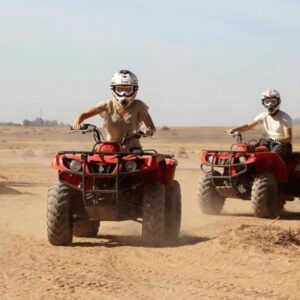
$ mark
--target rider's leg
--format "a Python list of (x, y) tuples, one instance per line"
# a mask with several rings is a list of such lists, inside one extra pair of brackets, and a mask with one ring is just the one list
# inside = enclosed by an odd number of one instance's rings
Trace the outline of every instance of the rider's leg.
[(273, 142), (271, 145), (271, 151), (276, 153), (278, 154), (286, 161), (291, 153), (292, 153), (292, 145), (290, 144), (283, 143), (279, 143)]

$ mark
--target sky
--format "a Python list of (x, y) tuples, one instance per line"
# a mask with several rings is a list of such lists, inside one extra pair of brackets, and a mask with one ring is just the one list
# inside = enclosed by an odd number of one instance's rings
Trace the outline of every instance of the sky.
[[(98, 102), (112, 98), (109, 85), (112, 74), (121, 69), (128, 69), (134, 72), (139, 80), (138, 98), (144, 101), (149, 107), (149, 112), (157, 126), (206, 126), (239, 125), (251, 120), (262, 111), (260, 96), (263, 91), (269, 88), (277, 89), (281, 93), (282, 101), (281, 108), (295, 118), (300, 117), (300, 58), (300, 0), (200, 0), (174, 1), (116, 0), (112, 1), (94, 0), (85, 1), (81, 0), (24, 1), (0, 0), (0, 122), (21, 122), (25, 119), (34, 119), (40, 115), (45, 119), (71, 123), (79, 113)], [(102, 124), (102, 120), (93, 118), (94, 123)]]

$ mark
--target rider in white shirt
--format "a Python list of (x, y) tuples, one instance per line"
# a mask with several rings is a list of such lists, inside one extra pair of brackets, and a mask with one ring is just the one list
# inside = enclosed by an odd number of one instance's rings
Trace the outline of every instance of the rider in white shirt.
[(265, 130), (269, 137), (270, 141), (270, 148), (272, 152), (275, 152), (282, 156), (284, 159), (291, 153), (292, 149), (292, 129), (293, 125), (292, 118), (288, 114), (283, 111), (279, 109), (281, 101), (280, 95), (278, 91), (269, 89), (262, 93), (261, 101), (265, 111), (255, 117), (253, 121), (241, 126), (229, 129), (225, 132), (232, 133), (238, 131), (242, 132), (251, 129), (259, 124), (263, 124)]

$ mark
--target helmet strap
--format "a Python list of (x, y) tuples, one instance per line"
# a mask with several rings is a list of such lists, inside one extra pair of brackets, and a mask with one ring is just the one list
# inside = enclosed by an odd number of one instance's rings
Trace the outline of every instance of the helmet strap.
[(279, 109), (278, 108), (277, 110), (269, 115), (274, 116), (279, 112)]

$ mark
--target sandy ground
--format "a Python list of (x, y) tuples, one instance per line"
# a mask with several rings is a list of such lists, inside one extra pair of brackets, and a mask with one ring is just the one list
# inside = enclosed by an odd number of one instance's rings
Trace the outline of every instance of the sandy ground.
[[(91, 149), (91, 137), (67, 135), (65, 129), (43, 128), (0, 127), (0, 299), (300, 299), (300, 248), (294, 235), (300, 228), (300, 204), (298, 200), (288, 203), (283, 218), (276, 220), (257, 219), (252, 216), (251, 203), (232, 199), (227, 200), (223, 214), (219, 216), (209, 216), (201, 214), (196, 203), (197, 183), (201, 174), (199, 168), (199, 156), (202, 148), (226, 148), (232, 142), (231, 138), (222, 136), (222, 128), (175, 128), (158, 132), (156, 139), (144, 140), (145, 148), (154, 147), (163, 152), (175, 153), (179, 161), (176, 177), (181, 184), (183, 207), (181, 235), (176, 245), (157, 248), (143, 248), (140, 239), (141, 229), (139, 224), (131, 222), (103, 222), (97, 238), (75, 238), (72, 247), (55, 247), (48, 244), (46, 233), (46, 197), (48, 187), (56, 181), (56, 172), (50, 168), (51, 157), (57, 150), (84, 149)], [(258, 133), (250, 132), (249, 139)], [(296, 141), (300, 132), (296, 131)]]

